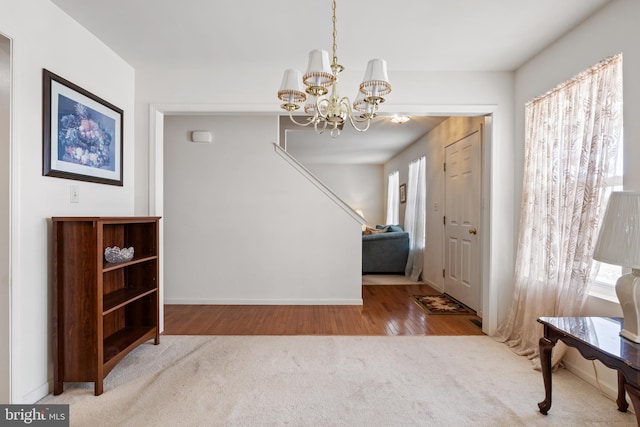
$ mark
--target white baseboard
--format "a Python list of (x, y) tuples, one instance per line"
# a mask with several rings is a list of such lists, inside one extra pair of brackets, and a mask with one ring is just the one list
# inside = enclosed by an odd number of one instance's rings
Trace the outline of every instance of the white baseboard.
[(28, 393), (24, 395), (21, 402), (11, 402), (18, 404), (34, 404), (43, 398), (48, 395), (51, 389), (50, 384), (53, 385), (53, 380), (51, 377), (50, 382), (45, 383)]
[(356, 305), (363, 306), (363, 300), (361, 299), (233, 299), (183, 298), (165, 298), (164, 304), (189, 305), (187, 304), (206, 305)]
[(442, 292), (445, 290), (439, 286), (441, 285), (438, 285), (429, 280), (422, 279), (424, 283), (431, 287), (440, 292)]
[[(582, 360), (578, 363), (572, 363), (571, 358), (563, 357), (563, 363), (567, 370), (587, 382), (601, 391), (606, 396), (610, 399), (615, 402), (617, 398), (617, 375), (613, 376), (610, 371), (614, 371), (600, 363), (584, 360)], [(597, 379), (594, 367), (598, 370), (599, 373)], [(633, 408), (630, 403), (629, 411), (633, 412)], [(614, 376), (616, 380), (612, 380)]]

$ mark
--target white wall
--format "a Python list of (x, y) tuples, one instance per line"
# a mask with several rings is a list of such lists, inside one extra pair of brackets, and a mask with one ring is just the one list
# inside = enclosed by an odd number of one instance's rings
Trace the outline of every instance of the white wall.
[[(640, 3), (636, 0), (615, 0), (589, 19), (546, 49), (516, 71), (515, 95), (516, 99), (516, 191), (518, 204), (521, 196), (524, 154), (524, 104), (529, 100), (549, 90), (602, 60), (617, 53), (623, 52), (624, 120), (625, 145), (624, 150), (624, 189), (640, 189), (640, 169), (634, 166), (640, 156), (640, 78), (640, 50), (637, 45), (640, 38), (640, 27), (637, 23), (640, 12)], [(621, 312), (618, 305), (591, 297), (585, 309), (584, 315), (607, 316), (620, 316)], [(576, 370), (593, 377), (593, 367), (576, 352), (571, 351), (565, 362)], [(609, 389), (616, 389), (615, 375), (600, 373), (601, 381), (606, 375), (609, 380)], [(519, 219), (519, 209), (514, 209), (514, 220)]]
[(0, 344), (0, 383), (0, 402), (8, 402), (10, 398), (9, 378), (10, 374), (10, 345), (2, 345), (10, 341), (9, 280), (10, 272), (9, 255), (9, 249), (10, 223), (9, 219), (10, 177), (10, 88), (11, 70), (10, 61), (11, 41), (0, 34), (0, 160), (0, 209)]
[(362, 210), (364, 217), (367, 221), (367, 225), (372, 226), (379, 224), (384, 224), (386, 219), (385, 212), (386, 195), (385, 188), (386, 179), (383, 175), (383, 166), (376, 164), (355, 164), (351, 165), (335, 164), (305, 164), (305, 167), (325, 184), (348, 205), (355, 210)]
[[(277, 118), (266, 116), (166, 116), (164, 146), (164, 294), (166, 303), (191, 304), (361, 304), (361, 226), (274, 151), (273, 145), (277, 132)], [(188, 141), (192, 130), (210, 130), (215, 137), (212, 144), (196, 144)]]
[[(0, 0), (0, 32), (13, 39), (13, 86), (11, 160), (11, 316), (12, 340), (10, 344), (12, 359), (11, 375), (12, 379), (11, 403), (31, 403), (47, 394), (52, 373), (51, 347), (50, 242), (50, 229), (47, 219), (52, 216), (75, 215), (125, 215), (133, 213), (134, 186), (133, 174), (134, 160), (133, 134), (134, 128), (134, 70), (100, 41), (47, 0)], [(80, 189), (80, 203), (70, 204), (70, 180), (42, 176), (42, 71), (43, 67), (67, 79), (124, 110), (124, 187), (118, 187), (73, 181)]]

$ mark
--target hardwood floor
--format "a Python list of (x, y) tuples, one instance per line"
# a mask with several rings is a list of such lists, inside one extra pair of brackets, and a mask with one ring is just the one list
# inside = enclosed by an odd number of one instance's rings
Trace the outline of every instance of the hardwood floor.
[(470, 320), (481, 321), (476, 315), (429, 315), (410, 299), (412, 295), (439, 294), (436, 290), (426, 285), (363, 285), (363, 306), (323, 305), (296, 306), (288, 305), (165, 305), (165, 335), (392, 335), (413, 335), (417, 336), (432, 335), (483, 335), (481, 328)]

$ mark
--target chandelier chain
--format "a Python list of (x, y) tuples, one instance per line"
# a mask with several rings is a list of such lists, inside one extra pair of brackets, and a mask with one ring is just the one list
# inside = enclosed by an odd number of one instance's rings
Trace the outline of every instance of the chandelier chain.
[(333, 34), (333, 43), (332, 47), (333, 59), (333, 63), (334, 67), (338, 65), (337, 58), (337, 28), (336, 24), (337, 20), (336, 13), (336, 0), (333, 0), (332, 5), (332, 10), (333, 14), (332, 19), (333, 31), (332, 36)]

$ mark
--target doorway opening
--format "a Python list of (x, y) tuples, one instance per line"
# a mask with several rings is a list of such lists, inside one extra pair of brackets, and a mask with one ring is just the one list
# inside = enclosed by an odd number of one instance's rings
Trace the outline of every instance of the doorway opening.
[[(501, 272), (494, 273), (493, 267), (503, 248), (498, 247), (496, 251), (492, 251), (490, 245), (492, 234), (498, 232), (489, 226), (496, 221), (491, 221), (491, 212), (494, 211), (492, 190), (498, 189), (497, 205), (504, 205), (509, 199), (502, 200), (499, 185), (493, 181), (492, 175), (494, 156), (498, 156), (497, 163), (504, 161), (504, 154), (497, 150), (492, 137), (495, 120), (494, 115), (497, 109), (497, 105), (459, 105), (437, 106), (399, 105), (396, 109), (404, 111), (408, 114), (449, 116), (484, 117), (485, 125), (483, 132), (485, 143), (482, 154), (482, 168), (484, 172), (482, 178), (482, 208), (487, 212), (482, 217), (482, 227), (486, 238), (482, 239), (480, 255), (481, 259), (482, 305), (483, 331), (488, 334), (497, 327), (499, 295), (498, 296), (499, 284), (495, 284), (494, 276)], [(165, 115), (185, 114), (184, 112), (204, 114), (234, 113), (268, 115), (273, 113), (272, 105), (254, 105), (246, 107), (235, 105), (182, 105), (178, 107), (171, 104), (158, 104), (152, 106), (150, 117), (151, 138), (149, 180), (149, 202), (150, 214), (163, 215), (163, 158), (162, 154), (163, 140), (163, 125)], [(159, 290), (163, 293), (162, 282)]]

